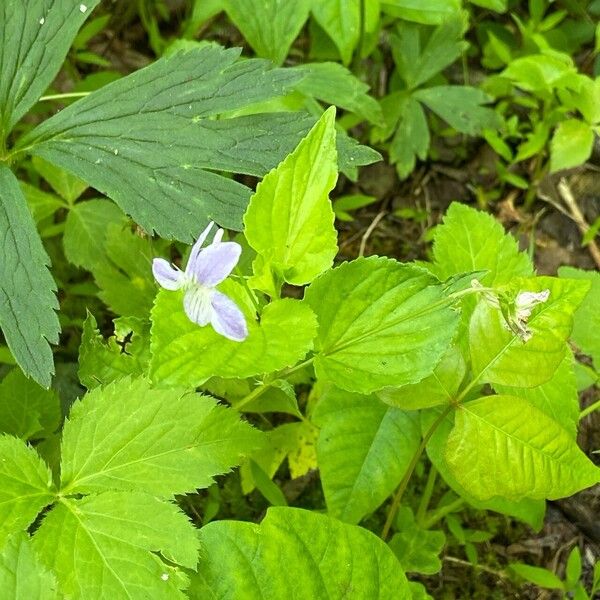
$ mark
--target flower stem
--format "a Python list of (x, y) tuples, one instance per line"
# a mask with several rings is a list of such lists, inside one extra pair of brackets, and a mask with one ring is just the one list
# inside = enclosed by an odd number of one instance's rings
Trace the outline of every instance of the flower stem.
[(596, 410), (600, 409), (600, 400), (598, 400), (598, 401), (590, 405), (581, 411), (579, 416), (579, 420), (581, 420)]
[(435, 466), (431, 465), (425, 487), (419, 503), (416, 515), (415, 515), (417, 523), (421, 524), (423, 521), (427, 511), (432, 495), (437, 475), (437, 470)]
[(454, 501), (439, 508), (432, 512), (429, 517), (422, 522), (421, 525), (424, 529), (429, 529), (438, 522), (449, 513), (453, 512), (462, 507), (465, 503), (464, 499), (459, 497)]
[(453, 408), (450, 404), (436, 419), (423, 437), (420, 444), (411, 461), (405, 474), (396, 491), (381, 534), (381, 538), (385, 541), (389, 534), (392, 525), (400, 505), (401, 500), (410, 479), (430, 439), (437, 428)]
[(43, 96), (39, 98), (38, 102), (50, 101), (67, 99), (76, 98), (80, 98), (88, 96), (92, 92), (73, 92), (69, 93), (55, 94)]

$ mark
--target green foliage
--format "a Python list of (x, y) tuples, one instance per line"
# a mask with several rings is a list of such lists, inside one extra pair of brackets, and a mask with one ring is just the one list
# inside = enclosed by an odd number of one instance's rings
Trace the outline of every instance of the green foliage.
[(563, 428), (544, 413), (522, 398), (507, 396), (490, 396), (462, 405), (456, 414), (456, 423), (447, 441), (446, 458), (458, 481), (475, 497), (484, 500), (499, 495), (509, 498), (553, 499), (570, 495), (584, 488), (600, 482), (600, 470), (583, 453), (569, 434)]
[(251, 599), (282, 597), (292, 592), (296, 598), (310, 600), (323, 597), (339, 598), (349, 590), (356, 596), (383, 600), (389, 598), (409, 599), (411, 595), (406, 579), (393, 554), (382, 541), (366, 530), (342, 523), (332, 518), (300, 509), (279, 507), (270, 509), (261, 524), (222, 521), (208, 524), (200, 531), (200, 542), (207, 552), (201, 556), (197, 575), (192, 575), (190, 598), (203, 598), (210, 593), (219, 598), (236, 598), (239, 590), (244, 589), (244, 597)]
[[(179, 295), (160, 291), (152, 312), (151, 350), (152, 354), (150, 371), (154, 380), (164, 385), (184, 385), (190, 387), (199, 385), (211, 377), (246, 377), (276, 371), (293, 365), (304, 357), (312, 347), (316, 329), (315, 317), (308, 306), (293, 299), (285, 299), (272, 302), (262, 312), (260, 322), (256, 321), (253, 309), (246, 304), (242, 304), (250, 336), (243, 342), (235, 342), (225, 339), (210, 328), (200, 328), (189, 320), (183, 309), (182, 299)], [(238, 285), (230, 284), (228, 294), (236, 299), (244, 297), (244, 290)]]
[(305, 284), (330, 267), (337, 252), (337, 235), (333, 225), (334, 215), (328, 195), (333, 188), (337, 179), (337, 157), (335, 143), (335, 109), (329, 109), (297, 147), (276, 169), (267, 174), (257, 188), (244, 215), (245, 234), (249, 244), (258, 254), (254, 267), (255, 273), (275, 282), (274, 296), (278, 295), (277, 284), (283, 281), (297, 285)]
[(415, 414), (384, 405), (375, 398), (332, 389), (321, 398), (312, 417), (320, 429), (317, 450), (318, 463), (328, 508), (331, 515), (349, 523), (358, 523), (363, 517), (372, 512), (393, 492), (406, 472), (410, 461), (420, 442), (420, 426)]
[(56, 286), (47, 268), (49, 259), (35, 230), (35, 226), (16, 178), (6, 166), (0, 164), (0, 230), (3, 240), (3, 257), (0, 268), (0, 324), (10, 350), (23, 370), (44, 387), (49, 387), (54, 370), (52, 352), (48, 343), (58, 343), (59, 323), (55, 310), (59, 307), (54, 293)]
[(315, 348), (316, 352), (315, 369), (318, 377), (331, 382), (343, 389), (367, 394), (387, 386), (402, 385), (418, 381), (431, 373), (447, 348), (456, 328), (457, 316), (449, 307), (441, 287), (433, 277), (420, 268), (400, 264), (390, 259), (373, 257), (345, 263), (320, 276), (306, 291), (305, 301), (315, 312), (319, 326)]

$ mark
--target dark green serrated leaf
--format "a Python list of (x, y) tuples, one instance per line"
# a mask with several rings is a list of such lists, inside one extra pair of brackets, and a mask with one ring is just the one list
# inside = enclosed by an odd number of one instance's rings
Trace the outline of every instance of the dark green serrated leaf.
[[(258, 59), (238, 61), (239, 50), (210, 45), (175, 54), (108, 85), (66, 108), (46, 121), (20, 141), (20, 147), (68, 170), (113, 199), (147, 231), (156, 231), (165, 237), (190, 241), (210, 219), (233, 229), (241, 229), (241, 218), (250, 194), (248, 187), (212, 171), (262, 176), (290, 152), (315, 121), (305, 114), (257, 114), (233, 118), (214, 119), (218, 115), (238, 110), (282, 94), (285, 88), (298, 80), (299, 74), (290, 70), (270, 69), (268, 61)], [(348, 166), (356, 166), (375, 160), (376, 153), (347, 145)]]
[(56, 286), (47, 268), (49, 260), (36, 231), (34, 223), (16, 178), (6, 166), (0, 165), (0, 237), (3, 257), (0, 263), (0, 324), (9, 347), (23, 371), (45, 387), (49, 387), (54, 369), (52, 352), (48, 343), (58, 343), (59, 324), (55, 309), (59, 308), (55, 294)]
[(29, 110), (50, 84), (56, 75), (79, 28), (100, 0), (86, 0), (85, 5), (79, 0), (6, 0), (0, 4), (0, 139), (4, 139), (6, 135), (23, 115)]

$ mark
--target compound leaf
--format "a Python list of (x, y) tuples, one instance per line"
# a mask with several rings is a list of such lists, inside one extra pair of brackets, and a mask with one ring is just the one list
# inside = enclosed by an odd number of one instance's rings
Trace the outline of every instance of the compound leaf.
[(367, 394), (388, 386), (399, 386), (419, 381), (431, 373), (449, 346), (457, 326), (458, 315), (448, 306), (440, 283), (424, 269), (400, 264), (389, 258), (371, 257), (357, 259), (328, 271), (315, 280), (306, 291), (305, 301), (316, 313), (319, 327), (316, 344), (315, 368), (318, 377), (331, 382), (343, 389)]
[(0, 551), (0, 588), (5, 597), (15, 600), (59, 600), (55, 576), (44, 567), (32, 546), (29, 536), (24, 533), (17, 533), (9, 538)]
[(8, 345), (17, 362), (24, 372), (45, 387), (49, 387), (54, 369), (52, 352), (48, 343), (58, 343), (59, 323), (55, 310), (59, 305), (54, 293), (56, 286), (47, 268), (49, 259), (43, 247), (17, 179), (6, 166), (0, 164), (0, 234), (2, 241), (2, 260), (0, 264), (0, 324)]
[(236, 412), (218, 405), (212, 398), (188, 393), (181, 389), (158, 390), (150, 388), (144, 379), (123, 379), (88, 393), (82, 400), (75, 403), (63, 429), (61, 472), (62, 489), (71, 493), (95, 493), (110, 490), (132, 490), (143, 491), (157, 496), (168, 497), (211, 485), (214, 476), (228, 471), (240, 462), (242, 456), (260, 445), (260, 434), (238, 418)]
[(198, 573), (193, 575), (189, 594), (194, 600), (209, 597), (222, 600), (238, 598), (241, 589), (246, 600), (292, 597), (296, 600), (312, 600), (316, 598), (341, 598), (350, 596), (375, 600), (393, 598), (409, 600), (412, 596), (402, 569), (390, 549), (372, 533), (356, 526), (348, 525), (329, 517), (300, 509), (283, 507), (271, 507), (260, 525), (245, 522), (221, 521), (210, 523), (200, 530), (200, 540), (204, 550), (198, 568)]
[[(81, 499), (64, 499), (50, 511), (33, 537), (33, 544), (44, 564), (56, 574), (62, 592), (69, 597), (84, 600), (93, 600), (105, 598), (153, 598), (169, 600), (186, 598), (181, 590), (188, 586), (188, 579), (181, 567), (195, 569), (199, 549), (196, 532), (186, 516), (175, 505), (144, 494), (129, 492), (107, 492)], [(162, 560), (159, 553), (170, 563)]]
[(6, 535), (19, 530), (23, 530), (31, 524), (40, 511), (54, 500), (52, 477), (51, 472), (34, 450), (26, 445), (23, 441), (11, 436), (3, 435), (0, 439), (0, 540)]

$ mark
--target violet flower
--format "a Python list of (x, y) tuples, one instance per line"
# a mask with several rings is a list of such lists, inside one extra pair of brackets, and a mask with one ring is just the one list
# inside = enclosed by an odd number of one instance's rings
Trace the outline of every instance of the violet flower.
[(226, 279), (238, 262), (241, 252), (241, 246), (235, 242), (222, 242), (223, 230), (218, 228), (211, 244), (204, 248), (202, 247), (214, 223), (212, 221), (201, 234), (192, 248), (185, 272), (171, 265), (163, 258), (154, 258), (152, 268), (154, 277), (161, 287), (172, 291), (181, 289), (186, 290), (183, 301), (185, 313), (191, 321), (203, 327), (210, 323), (216, 332), (233, 341), (242, 341), (249, 335), (243, 313), (229, 297), (215, 289), (217, 285)]

